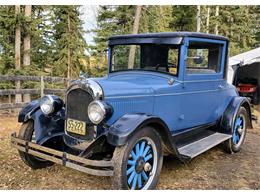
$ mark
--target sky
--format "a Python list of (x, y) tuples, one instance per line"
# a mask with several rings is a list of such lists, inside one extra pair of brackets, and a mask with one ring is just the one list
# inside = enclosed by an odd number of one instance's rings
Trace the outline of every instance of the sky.
[[(96, 5), (85, 5), (80, 9), (82, 9), (81, 11), (83, 15), (82, 16), (83, 22), (84, 20), (84, 24), (83, 26), (86, 31), (89, 30), (96, 28), (97, 22), (96, 24), (96, 19), (98, 6)], [(93, 39), (94, 33), (85, 33), (84, 37), (87, 43), (92, 45), (94, 44)]]

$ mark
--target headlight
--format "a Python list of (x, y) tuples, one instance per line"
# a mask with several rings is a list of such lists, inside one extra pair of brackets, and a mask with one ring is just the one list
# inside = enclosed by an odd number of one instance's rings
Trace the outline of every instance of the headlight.
[(89, 119), (90, 119), (92, 123), (97, 124), (101, 123), (104, 119), (112, 115), (112, 110), (111, 106), (110, 106), (104, 102), (98, 100), (94, 100), (96, 101), (91, 102), (88, 107), (88, 113)]
[(40, 106), (41, 110), (45, 115), (49, 115), (57, 111), (62, 108), (63, 104), (63, 102), (59, 97), (51, 95), (47, 95), (45, 96), (41, 99)]

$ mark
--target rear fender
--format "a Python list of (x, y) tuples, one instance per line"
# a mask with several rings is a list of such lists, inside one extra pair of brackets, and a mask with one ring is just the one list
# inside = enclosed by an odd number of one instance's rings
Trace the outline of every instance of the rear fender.
[(224, 133), (231, 134), (232, 134), (232, 130), (234, 121), (237, 113), (239, 109), (241, 106), (245, 108), (247, 110), (248, 116), (248, 125), (251, 129), (252, 128), (252, 124), (251, 117), (252, 117), (251, 113), (250, 104), (247, 98), (246, 97), (242, 97), (238, 96), (236, 97), (234, 97), (229, 104), (222, 117), (221, 123), (220, 126), (220, 131)]

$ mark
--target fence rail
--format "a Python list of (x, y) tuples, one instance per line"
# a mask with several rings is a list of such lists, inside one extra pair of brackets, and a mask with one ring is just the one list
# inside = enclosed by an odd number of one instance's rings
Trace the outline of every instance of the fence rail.
[[(0, 90), (0, 96), (7, 95), (26, 94), (35, 95), (36, 95), (41, 93), (41, 89), (3, 89), (5, 90)], [(66, 89), (45, 89), (43, 90), (44, 94), (64, 94), (65, 90)]]
[(59, 77), (42, 76), (12, 76), (0, 75), (0, 81), (36, 81), (40, 82), (42, 77), (43, 78), (44, 82), (52, 82), (61, 83), (69, 81), (70, 79)]
[(1, 103), (0, 106), (0, 110), (11, 109), (22, 108), (28, 104), (29, 103)]
[(3, 96), (9, 96), (9, 103), (1, 103), (0, 101), (0, 110), (21, 108), (25, 106), (29, 102), (12, 102), (12, 95), (16, 95), (20, 94), (22, 95), (26, 94), (35, 95), (41, 95), (41, 97), (45, 94), (54, 94), (61, 95), (65, 93), (65, 86), (61, 89), (55, 89), (45, 88), (45, 82), (59, 84), (64, 83), (64, 85), (67, 85), (65, 84), (71, 80), (69, 79), (60, 77), (40, 76), (12, 76), (0, 75), (0, 82), (3, 81), (29, 81), (40, 82), (40, 88), (36, 89), (1, 89), (0, 92), (0, 97)]

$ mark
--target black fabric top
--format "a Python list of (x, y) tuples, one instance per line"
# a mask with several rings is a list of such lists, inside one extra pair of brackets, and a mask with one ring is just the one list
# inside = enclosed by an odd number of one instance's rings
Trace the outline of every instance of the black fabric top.
[(121, 39), (138, 38), (166, 38), (183, 37), (190, 37), (207, 38), (212, 39), (223, 40), (228, 41), (228, 37), (227, 39), (226, 37), (212, 34), (201, 33), (195, 32), (163, 32), (161, 33), (156, 33), (138, 34), (118, 35), (113, 36), (108, 39), (111, 40)]

